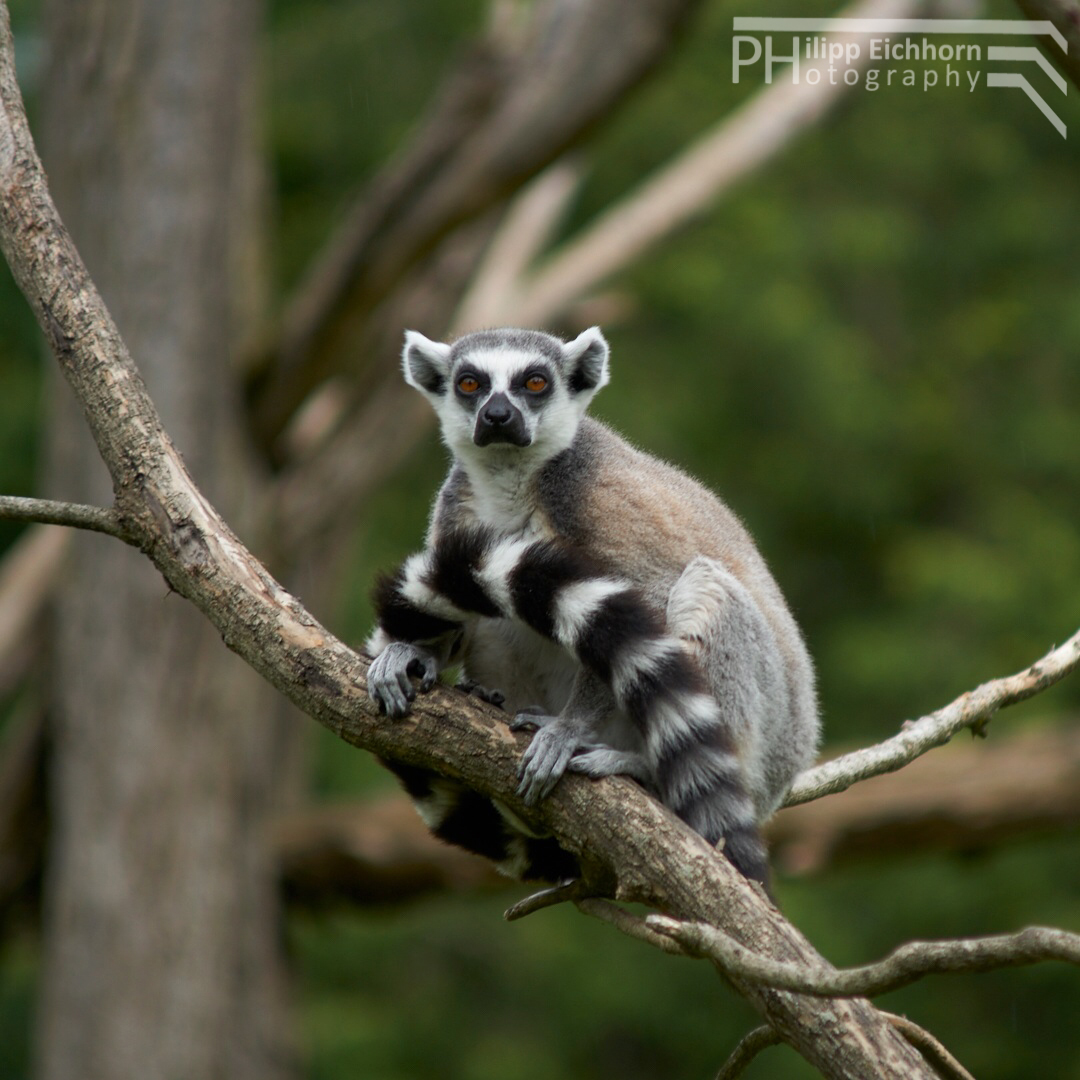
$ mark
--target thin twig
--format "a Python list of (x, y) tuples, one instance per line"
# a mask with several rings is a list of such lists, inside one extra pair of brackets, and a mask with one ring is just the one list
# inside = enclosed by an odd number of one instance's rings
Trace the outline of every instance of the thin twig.
[(645, 919), (634, 915), (618, 905), (599, 898), (591, 898), (578, 901), (576, 905), (580, 911), (606, 922), (628, 935), (660, 949), (672, 955), (685, 956), (689, 955), (679, 942), (666, 934), (657, 932), (647, 925)]
[(715, 1080), (734, 1080), (742, 1074), (756, 1056), (764, 1049), (782, 1043), (782, 1039), (770, 1025), (764, 1025), (749, 1032), (737, 1045), (716, 1076)]
[(862, 780), (899, 769), (930, 750), (947, 742), (961, 729), (970, 728), (977, 731), (1000, 709), (1031, 697), (1060, 680), (1080, 666), (1080, 635), (1080, 630), (1067, 641), (1022, 672), (985, 683), (931, 714), (905, 724), (902, 731), (881, 743), (852, 752), (805, 771), (797, 778), (785, 801), (785, 806), (792, 806), (844, 790)]
[(669, 935), (692, 954), (709, 957), (726, 972), (737, 977), (762, 982), (774, 988), (821, 996), (874, 996), (905, 986), (930, 974), (974, 973), (1053, 960), (1080, 965), (1080, 935), (1045, 927), (1030, 927), (1013, 934), (978, 938), (935, 941), (915, 941), (904, 944), (877, 963), (841, 970), (821, 965), (815, 970), (802, 963), (784, 962), (756, 954), (711, 925), (686, 923), (661, 915), (651, 915), (644, 921), (655, 932)]
[(543, 889), (528, 896), (517, 902), (504, 912), (504, 920), (515, 921), (538, 911), (563, 903), (583, 900), (591, 894), (591, 889), (583, 879), (576, 879), (567, 883)]
[(128, 535), (121, 524), (118, 515), (110, 508), (28, 497), (0, 496), (0, 518), (19, 521), (68, 526), (102, 533), (124, 540), (128, 540)]
[(882, 1014), (923, 1056), (945, 1080), (976, 1080), (959, 1061), (930, 1033), (906, 1017), (886, 1012), (883, 1009)]

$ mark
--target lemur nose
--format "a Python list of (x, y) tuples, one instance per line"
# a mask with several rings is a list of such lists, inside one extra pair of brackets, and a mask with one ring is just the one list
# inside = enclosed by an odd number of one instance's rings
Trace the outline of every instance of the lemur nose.
[(492, 399), (484, 408), (481, 415), (483, 420), (494, 425), (499, 426), (506, 424), (512, 419), (513, 411), (508, 402), (500, 396)]

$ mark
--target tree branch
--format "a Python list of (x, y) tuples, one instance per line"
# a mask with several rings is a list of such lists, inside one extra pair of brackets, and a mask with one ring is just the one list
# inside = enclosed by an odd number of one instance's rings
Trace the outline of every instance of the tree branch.
[(44, 524), (68, 526), (103, 533), (122, 540), (127, 540), (119, 517), (113, 510), (101, 507), (35, 498), (0, 495), (0, 518), (10, 520)]
[[(798, 84), (786, 78), (758, 92), (724, 118), (621, 201), (608, 208), (593, 223), (565, 243), (517, 287), (516, 303), (495, 321), (513, 321), (525, 325), (547, 325), (580, 298), (705, 209), (724, 192), (746, 179), (826, 115), (850, 88), (842, 79), (832, 82), (823, 76), (814, 84), (807, 75), (811, 68), (825, 69), (830, 61), (804, 61), (804, 75)], [(926, 0), (864, 0), (841, 14), (853, 18), (895, 18), (911, 16), (923, 6)], [(844, 42), (848, 36), (834, 33), (829, 40)], [(869, 50), (864, 49), (863, 64), (869, 59)]]
[(1016, 838), (1073, 828), (1080, 823), (1080, 724), (1074, 719), (1059, 726), (1038, 726), (987, 742), (955, 741), (935, 753), (925, 755), (902, 770), (856, 785), (838, 797), (807, 802), (779, 813), (769, 824), (767, 833), (773, 865), (788, 875), (816, 873), (841, 863), (930, 851), (967, 852), (991, 848)]
[(923, 1028), (906, 1017), (890, 1013), (883, 1013), (893, 1025), (923, 1056), (945, 1080), (976, 1080), (939, 1041)]
[(852, 752), (805, 771), (797, 778), (785, 801), (784, 806), (792, 806), (844, 790), (862, 780), (899, 769), (930, 750), (946, 743), (959, 731), (969, 727), (978, 735), (998, 710), (1031, 697), (1059, 681), (1080, 666), (1080, 635), (1080, 630), (1067, 641), (1022, 672), (985, 683), (959, 697), (945, 707), (917, 720), (905, 722), (901, 732), (881, 743)]
[(749, 1032), (737, 1045), (716, 1076), (715, 1080), (734, 1080), (742, 1075), (757, 1055), (763, 1050), (783, 1042), (782, 1038), (771, 1027), (764, 1025)]
[(1013, 934), (967, 939), (907, 942), (877, 963), (841, 970), (814, 970), (806, 966), (756, 955), (712, 925), (701, 924), (691, 925), (663, 915), (650, 915), (644, 920), (646, 929), (672, 937), (687, 953), (712, 959), (725, 973), (768, 984), (775, 988), (808, 994), (828, 996), (876, 996), (905, 986), (931, 974), (973, 973), (1056, 960), (1080, 966), (1080, 935), (1045, 927), (1030, 927)]

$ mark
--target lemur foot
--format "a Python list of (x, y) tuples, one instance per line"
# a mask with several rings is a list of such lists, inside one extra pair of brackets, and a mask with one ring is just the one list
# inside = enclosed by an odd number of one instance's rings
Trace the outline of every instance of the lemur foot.
[(572, 757), (567, 767), (569, 771), (587, 776), (594, 779), (617, 775), (629, 776), (648, 788), (652, 788), (652, 773), (643, 755), (629, 751), (622, 751), (606, 747), (599, 746), (586, 749)]
[(482, 700), (501, 709), (505, 701), (505, 696), (499, 689), (489, 689), (463, 675), (456, 684), (456, 688), (472, 696), (477, 696)]
[(421, 646), (404, 642), (391, 642), (370, 665), (367, 677), (369, 697), (391, 718), (400, 718), (407, 715), (418, 690), (411, 680), (413, 676), (420, 677), (419, 692), (428, 692), (436, 683), (438, 676), (438, 662), (436, 657)]
[(508, 724), (510, 730), (515, 732), (531, 730), (535, 731), (559, 720), (559, 717), (547, 715), (542, 706), (537, 705), (523, 707)]
[(536, 733), (522, 757), (518, 772), (520, 782), (517, 792), (529, 806), (534, 805), (551, 792), (566, 770), (574, 754), (585, 748), (578, 725), (564, 718), (524, 712), (518, 714), (510, 725), (512, 731), (535, 727)]

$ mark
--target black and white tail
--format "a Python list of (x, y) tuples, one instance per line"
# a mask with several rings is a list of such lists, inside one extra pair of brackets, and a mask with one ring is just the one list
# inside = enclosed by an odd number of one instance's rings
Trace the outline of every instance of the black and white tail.
[(681, 641), (668, 633), (663, 620), (632, 582), (612, 576), (576, 547), (559, 540), (530, 541), (500, 537), (481, 527), (448, 532), (433, 548), (409, 558), (394, 577), (382, 579), (374, 594), (381, 628), (391, 637), (415, 640), (454, 628), (470, 615), (516, 619), (565, 648), (609, 686), (618, 705), (641, 733), (660, 801), (712, 844), (724, 840), (724, 853), (746, 877), (766, 881), (767, 859), (751, 800), (746, 793), (736, 749), (717, 702)]

